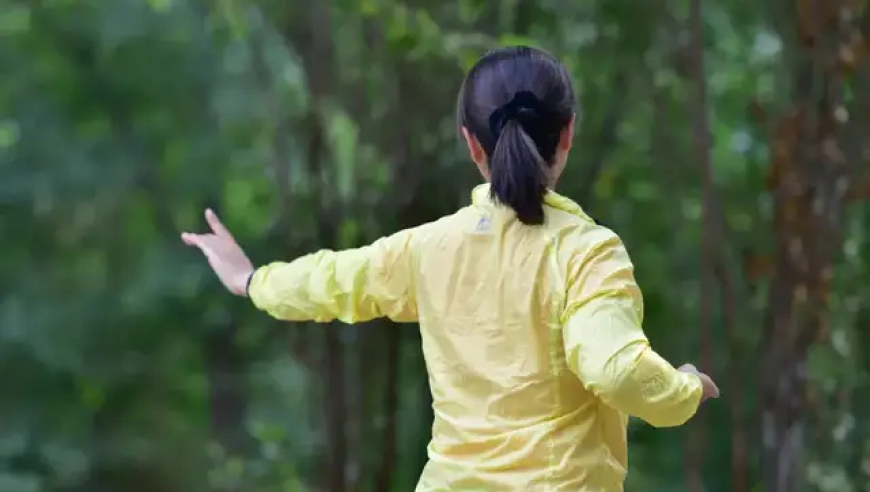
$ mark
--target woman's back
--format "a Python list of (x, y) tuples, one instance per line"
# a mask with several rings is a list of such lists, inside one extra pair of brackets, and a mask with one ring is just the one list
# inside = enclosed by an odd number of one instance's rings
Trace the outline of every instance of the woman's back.
[(574, 202), (551, 191), (566, 164), (573, 137), (575, 99), (566, 68), (545, 53), (528, 47), (510, 47), (488, 53), (471, 69), (460, 91), (458, 121), (471, 157), (488, 183), (475, 189), (472, 205), (436, 222), (401, 231), (365, 247), (337, 252), (322, 250), (287, 263), (277, 262), (255, 269), (214, 213), (206, 212), (212, 234), (183, 234), (184, 241), (201, 249), (229, 291), (250, 297), (257, 307), (282, 320), (359, 322), (383, 316), (399, 322), (420, 321), (435, 410), (429, 461), (418, 485), (417, 492), (621, 492), (627, 464), (625, 417), (632, 414), (656, 426), (680, 425), (694, 414), (702, 398), (719, 394), (712, 381), (689, 366), (677, 370), (653, 351), (641, 328), (642, 300), (626, 250), (615, 234), (591, 221)]
[(420, 230), (415, 247), (417, 307), (432, 392), (435, 419), (429, 453), (431, 459), (421, 479), (418, 491), (451, 491), (618, 490), (625, 474), (625, 420), (617, 411), (602, 406), (566, 366), (562, 335), (562, 318), (566, 305), (568, 260), (576, 256), (569, 249), (581, 247), (580, 234), (593, 241), (607, 239), (613, 234), (595, 225), (574, 203), (553, 193), (547, 196), (546, 227), (524, 227), (510, 210), (491, 202), (486, 184), (474, 190), (473, 205)]

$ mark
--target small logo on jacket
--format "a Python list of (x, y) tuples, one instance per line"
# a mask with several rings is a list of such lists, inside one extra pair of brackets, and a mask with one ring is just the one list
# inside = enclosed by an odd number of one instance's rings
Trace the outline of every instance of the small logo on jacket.
[(475, 228), (475, 232), (484, 232), (489, 230), (491, 225), (491, 219), (485, 216), (480, 218)]

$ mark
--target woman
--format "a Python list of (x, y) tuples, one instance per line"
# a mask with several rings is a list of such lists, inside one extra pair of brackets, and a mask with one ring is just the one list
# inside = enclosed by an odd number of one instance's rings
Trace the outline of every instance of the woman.
[(715, 383), (688, 364), (677, 370), (653, 351), (641, 328), (642, 299), (627, 251), (615, 233), (594, 223), (576, 203), (551, 191), (565, 166), (572, 142), (576, 104), (566, 69), (546, 53), (526, 47), (509, 47), (491, 52), (478, 61), (465, 80), (459, 96), (458, 123), (472, 159), (487, 182), (473, 190), (471, 205), (439, 220), (383, 238), (366, 247), (337, 252), (324, 250), (286, 263), (274, 263), (256, 269), (212, 211), (205, 213), (212, 234), (182, 234), (186, 243), (200, 248), (225, 286), (234, 294), (249, 296), (255, 306), (282, 320), (354, 323), (384, 316), (399, 322), (419, 322), (433, 399), (434, 420), (427, 464), (418, 484), (417, 492), (534, 492), (621, 492), (627, 465), (626, 425), (629, 414), (661, 428), (686, 423), (704, 399), (719, 396)]

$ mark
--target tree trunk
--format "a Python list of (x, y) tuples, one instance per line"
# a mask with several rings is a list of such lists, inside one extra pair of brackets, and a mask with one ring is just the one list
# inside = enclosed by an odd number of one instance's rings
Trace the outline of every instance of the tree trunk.
[[(419, 170), (413, 168), (411, 163), (423, 161), (414, 151), (412, 134), (413, 122), (404, 110), (406, 102), (414, 99), (413, 91), (414, 81), (409, 74), (413, 71), (401, 60), (396, 62), (396, 90), (397, 102), (393, 118), (398, 123), (394, 141), (392, 145), (393, 177), (394, 188), (403, 192), (396, 198), (401, 207), (397, 216), (398, 227), (405, 228), (416, 226), (413, 205), (420, 180)], [(375, 492), (389, 492), (392, 488), (397, 459), (398, 416), (399, 391), (400, 387), (399, 374), (402, 334), (403, 327), (395, 323), (387, 323), (383, 326), (385, 331), (386, 355), (385, 407), (386, 419), (383, 435), (383, 446), (376, 481)]]
[(387, 352), (385, 361), (387, 374), (385, 384), (385, 404), (386, 422), (383, 434), (383, 445), (380, 463), (377, 475), (375, 492), (389, 492), (392, 488), (393, 474), (396, 469), (397, 451), (399, 368), (399, 362), (401, 334), (401, 325), (390, 323), (385, 326)]
[[(707, 89), (704, 66), (704, 52), (703, 23), (700, 0), (691, 0), (688, 26), (691, 40), (690, 50), (692, 74), (691, 81), (693, 98), (692, 105), (693, 158), (701, 168), (701, 175), (703, 194), (702, 227), (700, 314), (700, 364), (702, 371), (712, 373), (712, 334), (716, 305), (716, 281), (715, 270), (719, 253), (717, 249), (717, 218), (715, 212), (715, 194), (710, 157), (710, 131), (708, 117)], [(702, 413), (694, 419), (690, 428), (687, 446), (686, 465), (686, 476), (688, 488), (692, 492), (702, 492), (706, 490), (703, 479), (703, 468), (707, 437), (703, 408)]]
[[(344, 352), (340, 335), (344, 325), (334, 322), (316, 329), (323, 330), (324, 352), (323, 366), (325, 377), (325, 392), (322, 404), (326, 411), (326, 430), (329, 449), (329, 458), (324, 477), (328, 492), (344, 492), (346, 488), (346, 477), (348, 454), (348, 440), (345, 426), (347, 413)], [(309, 169), (312, 179), (316, 181), (315, 203), (320, 203), (320, 215), (317, 239), (318, 243), (325, 247), (333, 247), (337, 242), (337, 234), (340, 217), (338, 211), (325, 192), (326, 175), (323, 168), (323, 155), (326, 150), (325, 133), (319, 113), (315, 111), (311, 121), (309, 159)]]
[(853, 34), (851, 19), (858, 19), (860, 12), (850, 11), (847, 0), (799, 0), (793, 10), (795, 23), (784, 26), (786, 57), (794, 70), (793, 89), (793, 108), (780, 120), (774, 135), (768, 184), (773, 199), (776, 261), (769, 293), (761, 368), (763, 380), (762, 425), (764, 474), (767, 492), (795, 492), (803, 489), (802, 451), (808, 413), (807, 354), (812, 344), (827, 338), (827, 300), (832, 274), (832, 258), (842, 247), (843, 204), (849, 181), (847, 164), (838, 144), (838, 133), (842, 119), (836, 118), (842, 107), (843, 73), (839, 58), (847, 38)]
[(246, 364), (235, 343), (235, 327), (229, 323), (209, 335), (205, 343), (204, 354), (209, 386), (209, 403), (211, 428), (215, 436), (228, 455), (237, 456), (244, 453), (250, 443), (245, 424), (247, 413), (246, 384)]
[[(322, 109), (335, 94), (335, 56), (332, 35), (332, 2), (324, 0), (293, 7), (293, 17), (302, 21), (285, 29), (284, 36), (298, 49), (306, 75), (308, 88), (312, 97), (310, 114), (306, 121), (307, 131), (306, 158), (309, 178), (312, 184), (312, 204), (320, 208), (317, 239), (318, 247), (335, 247), (342, 210), (329, 193), (327, 184), (331, 176), (330, 170), (326, 168), (327, 140), (323, 119)], [(334, 322), (328, 326), (316, 326), (317, 331), (323, 333), (323, 368), (325, 392), (320, 407), (326, 411), (326, 429), (328, 448), (328, 455), (321, 478), (326, 490), (330, 492), (345, 492), (347, 484), (348, 440), (346, 431), (347, 401), (344, 352), (340, 338), (342, 326)], [(306, 329), (305, 345), (309, 345), (314, 333)], [(313, 415), (322, 415), (318, 408), (314, 408)]]

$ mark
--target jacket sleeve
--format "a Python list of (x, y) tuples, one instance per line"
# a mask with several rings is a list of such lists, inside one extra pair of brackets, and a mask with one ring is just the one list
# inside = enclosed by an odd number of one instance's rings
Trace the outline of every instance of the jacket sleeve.
[(563, 318), (563, 340), (567, 363), (588, 390), (616, 409), (639, 418), (656, 427), (681, 426), (697, 412), (703, 390), (701, 382), (697, 376), (678, 371), (653, 350), (641, 327), (643, 307), (642, 295), (634, 279), (632, 263), (623, 244), (613, 232), (598, 226), (583, 233), (585, 245), (568, 261), (568, 299)]
[(415, 229), (409, 229), (381, 239), (368, 246), (340, 251), (322, 250), (299, 258), (289, 263), (277, 262), (258, 268), (251, 278), (248, 295), (256, 307), (281, 320), (327, 322), (337, 319), (346, 323), (356, 323), (380, 317), (387, 317), (398, 322), (412, 322), (417, 320), (416, 301), (414, 294), (411, 242)]

